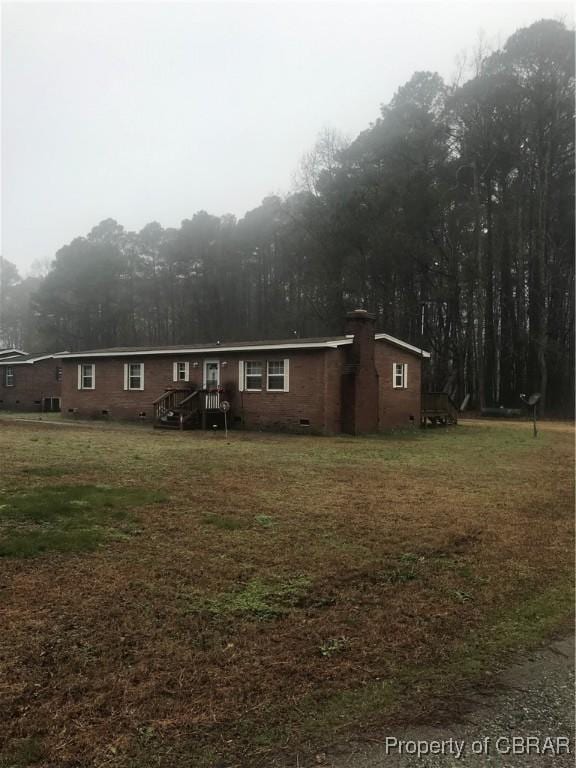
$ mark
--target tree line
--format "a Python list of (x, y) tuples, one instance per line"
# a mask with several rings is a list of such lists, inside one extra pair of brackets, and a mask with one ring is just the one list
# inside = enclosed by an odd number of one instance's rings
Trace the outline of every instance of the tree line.
[(335, 131), (324, 131), (302, 162), (297, 188), (285, 198), (270, 196), (241, 219), (199, 211), (176, 228), (164, 228), (155, 221), (132, 233), (110, 218), (59, 250), (44, 279), (22, 280), (6, 260), (0, 277), (0, 328), (3, 343), (51, 350), (314, 336), (342, 333), (345, 311), (362, 306), (376, 314), (379, 328), (433, 352), (425, 386), (448, 391), (459, 401), (469, 394), (471, 405), (519, 405), (519, 394), (539, 391), (548, 412), (572, 412), (574, 384), (574, 33), (559, 21), (543, 20), (513, 34), (499, 51), (477, 57), (474, 74), (463, 83), (446, 84), (438, 74), (417, 71), (383, 108), (377, 120), (352, 141), (343, 141)]

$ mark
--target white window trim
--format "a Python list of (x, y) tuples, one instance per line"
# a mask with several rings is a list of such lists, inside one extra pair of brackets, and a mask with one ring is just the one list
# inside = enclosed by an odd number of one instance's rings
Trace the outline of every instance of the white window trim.
[[(274, 393), (283, 392), (289, 392), (289, 359), (283, 359), (282, 361), (275, 359), (277, 360), (268, 360), (266, 363), (266, 385), (267, 391)], [(270, 372), (270, 362), (283, 362), (283, 384), (282, 388), (270, 388), (269, 384)]]
[[(407, 381), (408, 363), (393, 363), (392, 379), (393, 389), (407, 389)], [(398, 384), (396, 380), (397, 374), (396, 370), (398, 366), (402, 366), (402, 383)]]
[[(190, 365), (188, 361), (177, 361), (173, 363), (173, 382), (189, 382), (190, 378), (189, 373)], [(185, 374), (184, 378), (179, 378), (179, 366), (183, 364), (184, 366)]]
[[(262, 392), (264, 384), (264, 379), (267, 369), (265, 361), (253, 360), (245, 360), (242, 367), (243, 369), (243, 386), (242, 391), (251, 392)], [(259, 388), (249, 388), (247, 385), (247, 379), (249, 374), (247, 372), (247, 363), (255, 363), (261, 365), (261, 378), (262, 386)]]
[[(124, 363), (124, 390), (129, 391), (144, 391), (144, 362), (139, 362), (135, 363)], [(140, 387), (130, 387), (130, 365), (140, 365)]]
[[(95, 390), (95, 364), (80, 363), (78, 366), (78, 390)], [(90, 367), (91, 369), (91, 379), (92, 383), (91, 386), (84, 386), (83, 368)]]
[[(5, 368), (4, 381), (4, 387), (15, 387), (15, 379), (14, 368), (11, 366)], [(7, 381), (10, 377), (10, 383)]]

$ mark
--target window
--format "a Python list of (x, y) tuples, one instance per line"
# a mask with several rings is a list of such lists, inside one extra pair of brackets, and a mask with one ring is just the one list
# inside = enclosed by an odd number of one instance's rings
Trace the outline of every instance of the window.
[(262, 387), (263, 371), (263, 365), (261, 362), (247, 361), (244, 366), (245, 374), (245, 389), (248, 391), (261, 391)]
[(271, 391), (285, 391), (285, 369), (284, 360), (278, 361), (268, 361), (267, 389)]
[(61, 382), (62, 380), (62, 367), (60, 366), (56, 366), (55, 373), (57, 382)]
[(129, 363), (124, 365), (124, 388), (128, 390), (144, 390), (144, 363)]
[(403, 363), (393, 363), (393, 388), (400, 388), (404, 389), (407, 388), (407, 364)]
[(78, 367), (78, 389), (83, 390), (91, 390), (95, 388), (95, 364), (80, 364)]
[(189, 362), (175, 362), (173, 365), (173, 382), (189, 382)]
[(273, 392), (289, 392), (289, 359), (283, 360), (255, 361), (239, 361), (239, 391), (259, 391), (264, 390), (264, 377), (266, 380), (266, 391)]
[(14, 368), (11, 366), (4, 369), (4, 385), (7, 387), (14, 387)]

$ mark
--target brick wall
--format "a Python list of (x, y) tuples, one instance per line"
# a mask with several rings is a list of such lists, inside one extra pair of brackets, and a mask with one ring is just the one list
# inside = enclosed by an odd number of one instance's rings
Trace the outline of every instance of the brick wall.
[(42, 411), (42, 398), (53, 398), (61, 396), (61, 383), (57, 380), (56, 371), (60, 363), (56, 360), (51, 358), (33, 363), (25, 363), (11, 366), (14, 372), (14, 386), (10, 387), (5, 386), (4, 372), (7, 365), (0, 365), (0, 408), (7, 410)]
[(346, 348), (338, 347), (340, 348), (327, 350), (324, 355), (324, 387), (323, 391), (324, 409), (324, 420), (326, 433), (333, 434), (342, 432), (342, 374), (344, 366), (346, 362)]
[[(339, 358), (338, 350), (296, 350), (275, 355), (271, 352), (209, 354), (206, 358), (199, 355), (165, 355), (122, 358), (87, 358), (80, 360), (63, 360), (62, 409), (66, 416), (76, 412), (79, 416), (100, 418), (106, 417), (122, 419), (153, 419), (153, 403), (167, 388), (180, 387), (201, 388), (203, 383), (203, 360), (220, 360), (220, 383), (226, 390), (226, 396), (231, 402), (231, 419), (247, 428), (322, 432), (339, 430), (334, 415), (340, 404), (332, 404), (329, 410), (329, 426), (327, 422), (325, 399), (325, 358), (328, 353)], [(262, 392), (239, 391), (239, 360), (265, 361), (289, 359), (289, 392), (267, 392), (265, 378)], [(144, 363), (144, 391), (124, 390), (124, 365), (127, 361)], [(95, 390), (78, 390), (78, 363), (93, 363), (95, 367)], [(190, 382), (173, 383), (173, 365), (176, 361), (189, 362)], [(338, 387), (330, 387), (336, 399)]]
[[(229, 385), (234, 393), (232, 404), (233, 411), (242, 418), (243, 425), (248, 428), (259, 428), (281, 430), (327, 432), (324, 408), (324, 384), (325, 380), (324, 361), (326, 354), (325, 350), (302, 350), (284, 354), (275, 358), (268, 353), (251, 354), (247, 357), (236, 357), (223, 373), (223, 386)], [(289, 359), (289, 392), (240, 392), (238, 385), (239, 359), (258, 361), (264, 362), (268, 359), (285, 359)]]
[[(150, 358), (144, 356), (128, 358), (85, 358), (81, 360), (71, 360), (63, 359), (62, 410), (65, 416), (75, 412), (82, 417), (101, 418), (105, 416), (120, 419), (140, 419), (139, 414), (144, 412), (147, 419), (153, 419), (153, 402), (166, 388), (174, 386), (187, 386), (183, 384), (174, 384), (172, 380), (172, 364), (175, 358), (160, 357)], [(135, 363), (144, 362), (144, 391), (124, 391), (124, 365), (127, 361)], [(94, 390), (78, 390), (78, 364), (95, 364)], [(191, 375), (198, 378), (196, 370), (190, 369)]]
[[(375, 350), (375, 357), (379, 385), (379, 430), (412, 426), (419, 426), (420, 420), (421, 398), (421, 359), (415, 354), (406, 352), (384, 341), (376, 341)], [(407, 389), (394, 389), (393, 384), (393, 367), (394, 363), (407, 363)]]

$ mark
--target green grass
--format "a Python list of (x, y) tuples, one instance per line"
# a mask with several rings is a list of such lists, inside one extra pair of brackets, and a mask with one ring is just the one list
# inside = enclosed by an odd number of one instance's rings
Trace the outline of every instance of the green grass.
[(58, 422), (63, 421), (63, 414), (59, 412), (50, 412), (42, 413), (39, 411), (26, 411), (2, 409), (0, 412), (0, 418), (23, 420), (39, 420), (53, 422)]
[(105, 541), (130, 531), (134, 519), (129, 512), (130, 508), (167, 500), (165, 494), (140, 489), (118, 488), (102, 485), (89, 486), (81, 485), (73, 486), (49, 486), (14, 492), (0, 492), (0, 557), (31, 557), (48, 552), (73, 552), (94, 550)]
[(220, 594), (213, 597), (198, 598), (189, 602), (191, 610), (203, 610), (215, 615), (231, 617), (235, 615), (242, 615), (263, 621), (277, 618), (286, 614), (305, 594), (311, 581), (302, 575), (285, 581), (264, 582), (258, 578), (249, 582), (242, 588)]
[(45, 755), (41, 741), (36, 737), (32, 737), (19, 740), (5, 757), (0, 754), (0, 768), (29, 768), (29, 766), (38, 765), (43, 759)]
[(63, 466), (59, 467), (49, 466), (33, 466), (31, 467), (24, 467), (21, 471), (23, 475), (34, 477), (59, 477), (63, 475), (70, 474), (73, 470), (69, 467)]
[(247, 522), (231, 515), (217, 514), (208, 514), (204, 515), (203, 520), (206, 524), (222, 530), (230, 531), (243, 529), (247, 527)]
[(255, 522), (259, 525), (265, 528), (273, 527), (274, 523), (274, 519), (269, 515), (264, 514), (260, 514), (255, 516)]

